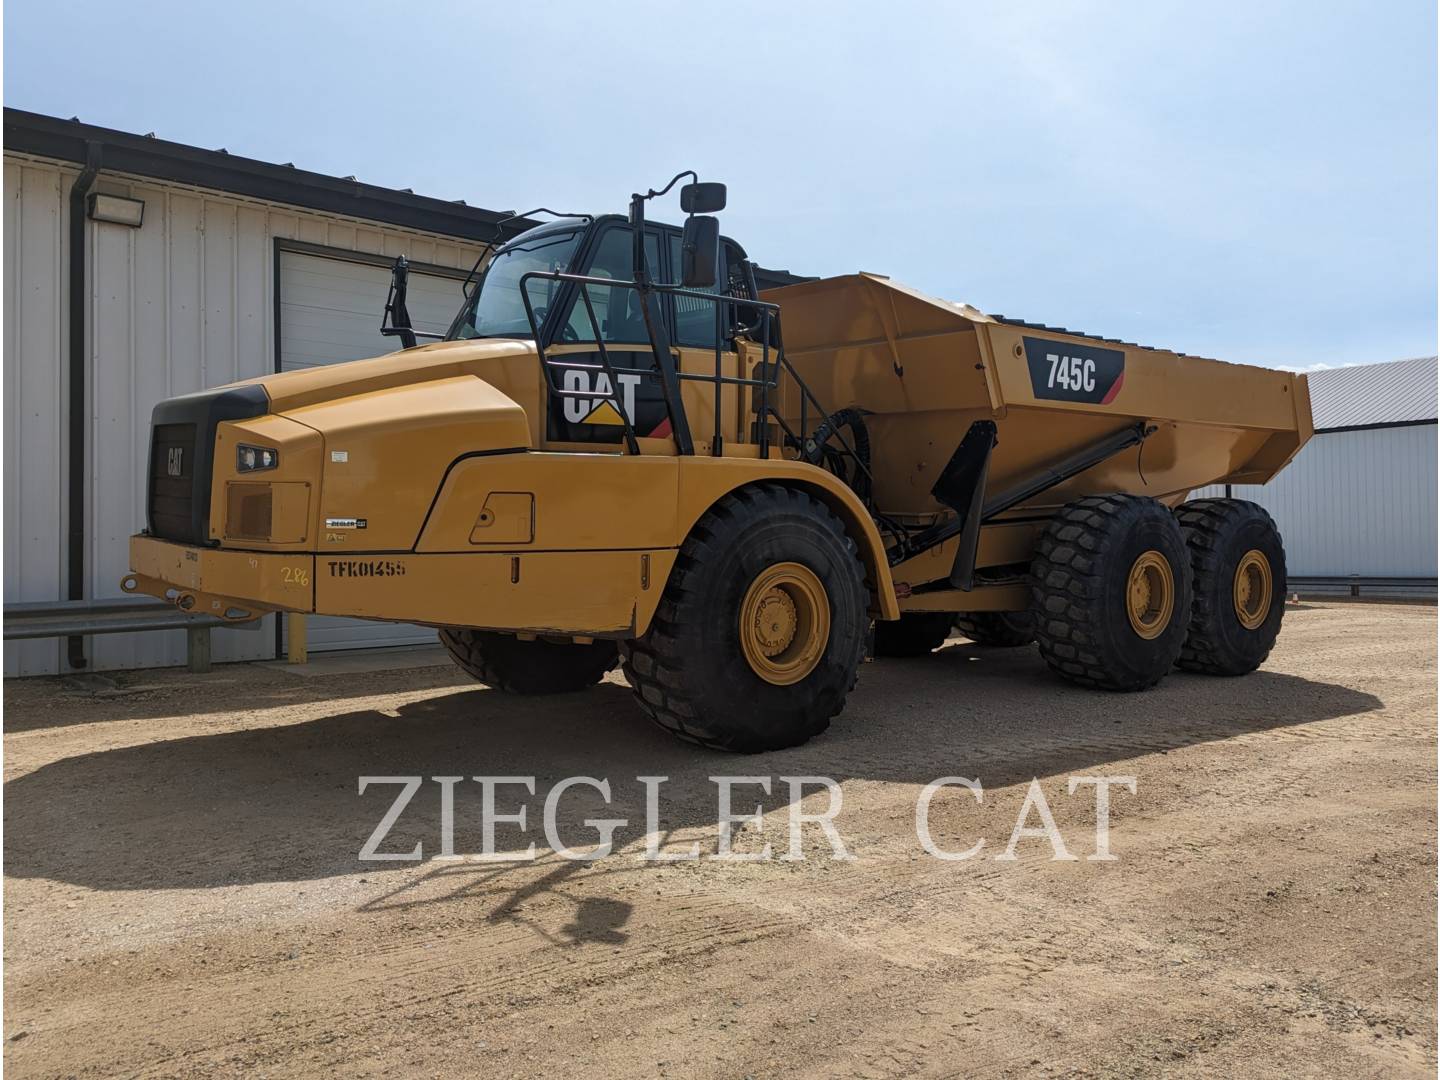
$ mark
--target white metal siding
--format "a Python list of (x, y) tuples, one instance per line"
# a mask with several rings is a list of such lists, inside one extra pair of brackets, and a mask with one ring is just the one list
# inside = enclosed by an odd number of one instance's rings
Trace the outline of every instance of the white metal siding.
[[(399, 349), (398, 339), (379, 335), (380, 311), (391, 277), (385, 267), (287, 250), (280, 257), (281, 369), (290, 370), (359, 359)], [(434, 643), (434, 628), (347, 618), (312, 616), (307, 619), (307, 645), (313, 651)], [(463, 299), (459, 280), (411, 270), (407, 303), (415, 329), (443, 334)], [(363, 517), (363, 507), (354, 511)]]
[[(1287, 468), (1268, 485), (1234, 485), (1232, 496), (1260, 503), (1275, 517), (1285, 543), (1288, 573), (1296, 577), (1323, 576), (1437, 577), (1437, 426), (1427, 425), (1332, 432), (1314, 436)], [(1211, 486), (1192, 493), (1191, 499), (1224, 495), (1222, 486)]]
[[(87, 222), (90, 428), (88, 447), (87, 593), (96, 598), (119, 596), (118, 581), (128, 569), (128, 536), (143, 527), (149, 411), (161, 398), (274, 371), (274, 239), (279, 237), (468, 270), (480, 249), (445, 238), (192, 188), (102, 173), (95, 189), (145, 200), (143, 228)], [(75, 168), (9, 153), (5, 159), (5, 463), (5, 602), (64, 598), (67, 196)], [(95, 669), (172, 665), (184, 662), (184, 632), (172, 631), (89, 638), (89, 654)], [(6, 675), (60, 671), (62, 642), (6, 643)], [(274, 633), (235, 630), (215, 633), (213, 651), (217, 661), (273, 656)], [(374, 298), (373, 317), (377, 324), (384, 291)]]
[[(64, 299), (68, 269), (67, 193), (73, 174), (48, 166), (34, 166), (6, 158), (4, 170), (4, 598), (6, 602), (51, 601), (66, 595), (64, 541), (67, 517), (63, 479), (68, 459), (64, 435), (68, 338)], [(5, 674), (57, 670), (62, 643), (53, 641), (5, 642)]]

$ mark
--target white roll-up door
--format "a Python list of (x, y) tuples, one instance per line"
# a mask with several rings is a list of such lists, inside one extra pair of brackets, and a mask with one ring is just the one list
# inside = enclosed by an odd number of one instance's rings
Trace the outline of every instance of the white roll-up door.
[[(280, 370), (285, 371), (367, 358), (395, 351), (401, 346), (397, 338), (381, 336), (379, 329), (391, 272), (383, 266), (282, 249), (279, 268), (280, 341)], [(307, 620), (308, 649), (317, 651), (434, 643), (435, 630), (413, 625), (311, 615)], [(459, 279), (411, 270), (407, 303), (415, 329), (442, 334), (447, 329), (462, 301)]]

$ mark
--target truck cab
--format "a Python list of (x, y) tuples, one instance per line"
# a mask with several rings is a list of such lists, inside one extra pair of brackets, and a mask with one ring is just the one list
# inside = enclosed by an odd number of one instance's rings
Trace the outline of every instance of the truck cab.
[[(644, 293), (636, 287), (635, 229), (624, 215), (592, 217), (566, 217), (531, 229), (500, 248), (477, 279), (445, 337), (450, 341), (504, 339), (536, 341), (548, 361), (577, 365), (557, 368), (556, 394), (548, 395), (543, 425), (535, 434), (546, 447), (620, 445), (627, 415), (637, 438), (673, 440), (662, 382), (642, 373), (654, 369), (656, 346), (645, 318)], [(722, 370), (731, 377), (740, 371), (736, 338), (757, 321), (754, 304), (720, 304), (677, 290), (654, 294), (657, 333), (673, 355), (677, 371), (700, 372), (714, 367), (718, 342)], [(643, 275), (650, 282), (680, 281), (684, 237), (682, 229), (654, 221), (642, 224)], [(758, 301), (744, 250), (731, 239), (719, 239), (713, 281), (698, 291), (745, 301)], [(614, 385), (604, 367), (606, 357), (617, 373)], [(578, 284), (572, 277), (593, 278), (590, 284)], [(620, 397), (619, 407), (608, 396), (612, 392)], [(721, 433), (740, 438), (742, 430)]]

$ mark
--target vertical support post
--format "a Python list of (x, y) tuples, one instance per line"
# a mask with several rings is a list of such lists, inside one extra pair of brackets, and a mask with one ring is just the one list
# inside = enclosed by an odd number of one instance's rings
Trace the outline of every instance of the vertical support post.
[(190, 672), (200, 674), (208, 673), (211, 669), (211, 629), (207, 626), (191, 626), (186, 628), (187, 642), (187, 665)]
[(722, 404), (723, 396), (722, 370), (723, 336), (725, 301), (721, 300), (715, 303), (715, 325), (713, 426), (711, 454), (716, 457), (723, 456), (723, 438), (722, 434), (723, 416)]
[[(771, 329), (770, 312), (767, 308), (763, 311), (761, 348), (761, 372), (762, 384), (760, 388), (759, 431), (760, 458), (768, 460), (770, 455), (769, 438), (769, 419), (770, 405), (769, 398), (770, 380), (769, 345)], [(778, 384), (778, 363), (776, 369), (776, 380)]]
[[(69, 191), (68, 342), (68, 399), (67, 418), (68, 454), (67, 505), (68, 533), (66, 550), (68, 598), (74, 602), (86, 598), (85, 566), (86, 552), (86, 488), (89, 415), (87, 401), (87, 287), (86, 247), (89, 231), (86, 227), (87, 195), (100, 169), (102, 150), (100, 142), (87, 141), (85, 165), (74, 181)], [(84, 636), (73, 635), (67, 638), (67, 660), (72, 670), (88, 667)]]
[(292, 664), (306, 664), (308, 660), (306, 618), (304, 613), (289, 611), (286, 615), (287, 647), (287, 661)]

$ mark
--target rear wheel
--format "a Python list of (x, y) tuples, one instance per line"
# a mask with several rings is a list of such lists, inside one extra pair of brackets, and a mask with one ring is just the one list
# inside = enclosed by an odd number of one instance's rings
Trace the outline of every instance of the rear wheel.
[(532, 695), (578, 691), (598, 683), (618, 662), (618, 650), (615, 641), (599, 640), (589, 644), (576, 644), (564, 639), (521, 640), (513, 635), (473, 629), (441, 629), (438, 637), (457, 665), (484, 684), (513, 693)]
[(1258, 504), (1234, 499), (1206, 499), (1183, 504), (1175, 512), (1187, 542), (1194, 581), (1194, 597), (1190, 615), (1188, 634), (1178, 661), (1180, 668), (1210, 674), (1231, 676), (1251, 672), (1268, 657), (1278, 635), (1283, 617), (1286, 588), (1286, 564), (1282, 540), (1271, 516)]
[(805, 493), (776, 485), (757, 485), (728, 494), (700, 520), (684, 543), (647, 635), (620, 645), (625, 674), (642, 709), (661, 726), (681, 738), (713, 748), (748, 753), (799, 745), (827, 728), (854, 684), (868, 626), (867, 595), (857, 548), (833, 513)]
[(926, 655), (941, 646), (948, 637), (954, 616), (948, 612), (913, 612), (902, 615), (900, 619), (892, 621), (878, 621), (875, 627), (874, 656), (900, 658)]
[(1031, 589), (1037, 643), (1047, 664), (1070, 681), (1098, 688), (1132, 692), (1152, 686), (1175, 664), (1185, 640), (1191, 603), (1191, 572), (1185, 540), (1172, 513), (1156, 500), (1136, 495), (1116, 494), (1084, 498), (1062, 508), (1041, 539), (1032, 568)]
[(1028, 610), (1016, 612), (973, 612), (956, 614), (954, 621), (955, 628), (978, 645), (990, 647), (1016, 647), (1028, 645), (1035, 640), (1034, 617)]

